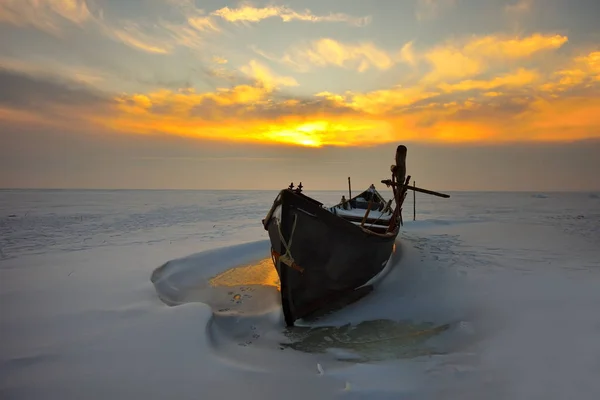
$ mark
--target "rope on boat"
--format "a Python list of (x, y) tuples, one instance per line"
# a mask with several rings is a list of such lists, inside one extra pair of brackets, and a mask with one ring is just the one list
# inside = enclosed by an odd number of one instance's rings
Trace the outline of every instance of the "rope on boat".
[(292, 244), (293, 238), (297, 222), (298, 216), (295, 212), (294, 217), (294, 221), (292, 226), (292, 230), (290, 236), (289, 243), (285, 241), (285, 240), (281, 231), (281, 227), (280, 223), (277, 223), (278, 232), (279, 234), (280, 240), (284, 247), (286, 252), (278, 257), (280, 262), (282, 262), (291, 267), (302, 272), (304, 269), (298, 266), (295, 262), (290, 249)]

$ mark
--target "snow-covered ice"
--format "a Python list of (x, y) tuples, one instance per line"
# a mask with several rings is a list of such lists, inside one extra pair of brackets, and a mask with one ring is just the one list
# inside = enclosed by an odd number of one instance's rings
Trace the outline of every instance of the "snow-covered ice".
[[(600, 395), (600, 198), (599, 193), (452, 193), (449, 200), (417, 194), (417, 221), (412, 221), (412, 195), (407, 198), (405, 221), (389, 271), (371, 295), (341, 310), (291, 329), (283, 327), (277, 277), (270, 260), (268, 237), (260, 224), (277, 192), (191, 191), (1, 190), (0, 199), (0, 399), (222, 399), (329, 398), (352, 399), (599, 399)], [(330, 205), (336, 204), (343, 192), (307, 192)]]

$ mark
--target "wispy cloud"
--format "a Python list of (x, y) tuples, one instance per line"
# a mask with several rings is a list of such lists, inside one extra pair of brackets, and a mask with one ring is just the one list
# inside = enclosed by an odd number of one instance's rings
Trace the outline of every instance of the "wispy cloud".
[(228, 60), (222, 57), (217, 56), (213, 56), (212, 59), (213, 62), (219, 64), (227, 64), (228, 62)]
[(163, 38), (159, 39), (156, 35), (149, 34), (137, 24), (133, 22), (126, 22), (122, 28), (116, 28), (105, 26), (104, 29), (108, 36), (129, 46), (148, 53), (166, 54), (170, 52), (173, 46), (171, 42)]
[(420, 21), (431, 20), (438, 18), (443, 12), (457, 5), (457, 0), (417, 0), (417, 3), (415, 13), (416, 18)]
[(417, 65), (417, 56), (414, 49), (414, 45), (412, 41), (405, 44), (398, 53), (397, 55), (397, 59), (401, 61), (405, 62), (413, 66)]
[(510, 3), (505, 6), (505, 12), (512, 16), (518, 16), (530, 13), (534, 6), (535, 0), (517, 0), (514, 2)]
[(185, 47), (193, 49), (200, 49), (205, 47), (207, 35), (220, 32), (220, 28), (210, 16), (203, 15), (203, 10), (197, 9), (185, 2), (186, 6), (179, 5), (178, 9), (184, 22), (177, 22), (161, 19), (152, 23), (140, 24), (134, 21), (126, 20), (117, 22), (100, 20), (96, 23), (106, 35), (129, 46), (145, 52), (160, 54), (170, 53), (177, 47)]
[(179, 14), (179, 21), (168, 20), (161, 18), (155, 21), (149, 21), (124, 20), (105, 17), (103, 10), (99, 8), (96, 13), (92, 14), (85, 0), (5, 0), (0, 3), (0, 23), (6, 23), (22, 27), (31, 27), (55, 35), (62, 35), (67, 28), (74, 25), (84, 29), (94, 30), (109, 38), (128, 46), (144, 52), (158, 54), (169, 54), (178, 46), (199, 49), (206, 43), (205, 36), (211, 33), (221, 32), (214, 18), (205, 14), (203, 10), (196, 8), (193, 2), (189, 0), (167, 0)]
[(67, 24), (81, 25), (92, 17), (85, 0), (47, 0), (43, 1), (35, 0), (3, 0), (0, 4), (0, 21), (22, 27), (31, 26), (48, 33), (57, 35), (62, 33), (63, 27)]
[(333, 13), (326, 15), (315, 15), (310, 10), (306, 10), (299, 12), (285, 6), (279, 6), (255, 7), (247, 3), (235, 8), (224, 7), (212, 12), (211, 15), (217, 16), (229, 22), (258, 22), (265, 19), (272, 18), (279, 18), (285, 22), (296, 21), (317, 22), (342, 22), (356, 26), (363, 26), (369, 24), (371, 20), (371, 16), (359, 17), (355, 17), (342, 13)]
[(281, 86), (298, 86), (298, 82), (293, 77), (283, 76), (279, 76), (273, 73), (269, 68), (255, 60), (251, 60), (249, 64), (241, 67), (240, 69), (243, 73), (259, 82), (264, 87), (269, 91)]
[(194, 28), (199, 31), (209, 32), (210, 31), (218, 32), (220, 29), (216, 24), (214, 20), (210, 17), (204, 16), (190, 16), (187, 20), (190, 26)]
[(402, 60), (406, 57), (411, 58), (410, 48), (400, 52), (397, 57), (378, 47), (374, 44), (370, 42), (354, 43), (343, 43), (331, 38), (323, 38), (301, 45), (295, 46), (286, 52), (283, 56), (279, 57), (254, 48), (255, 52), (272, 61), (276, 61), (287, 65), (299, 71), (307, 71), (314, 67), (336, 66), (363, 72), (373, 68), (383, 70), (390, 69), (397, 61)]

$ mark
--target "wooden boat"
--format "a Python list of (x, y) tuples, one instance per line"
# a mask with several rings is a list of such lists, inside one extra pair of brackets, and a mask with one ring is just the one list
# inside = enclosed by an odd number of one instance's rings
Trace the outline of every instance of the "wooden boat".
[(302, 183), (295, 190), (292, 184), (278, 193), (270, 210), (262, 222), (269, 235), (273, 262), (280, 278), (282, 307), (286, 325), (293, 326), (296, 320), (307, 317), (334, 302), (347, 299), (351, 302), (356, 300), (373, 289), (367, 283), (384, 269), (392, 253), (399, 230), (402, 224), (401, 209), (407, 190), (412, 189), (438, 195), (448, 196), (409, 186), (410, 176), (405, 176), (406, 170), (405, 164), (407, 149), (401, 144), (396, 151), (396, 164), (391, 167), (392, 179), (380, 181), (393, 189), (393, 198), (387, 202), (373, 185), (356, 196), (330, 207), (302, 193)]

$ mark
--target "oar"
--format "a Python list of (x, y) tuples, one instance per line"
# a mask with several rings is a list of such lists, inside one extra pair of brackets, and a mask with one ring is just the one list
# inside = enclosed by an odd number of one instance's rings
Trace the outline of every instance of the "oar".
[[(409, 185), (406, 185), (406, 188), (414, 191), (432, 195), (444, 198), (448, 198), (451, 196), (450, 195), (425, 189), (424, 189)], [(381, 183), (383, 183), (387, 185), (388, 186), (404, 186), (404, 185), (392, 182), (392, 181), (388, 179), (389, 180), (382, 180)]]

